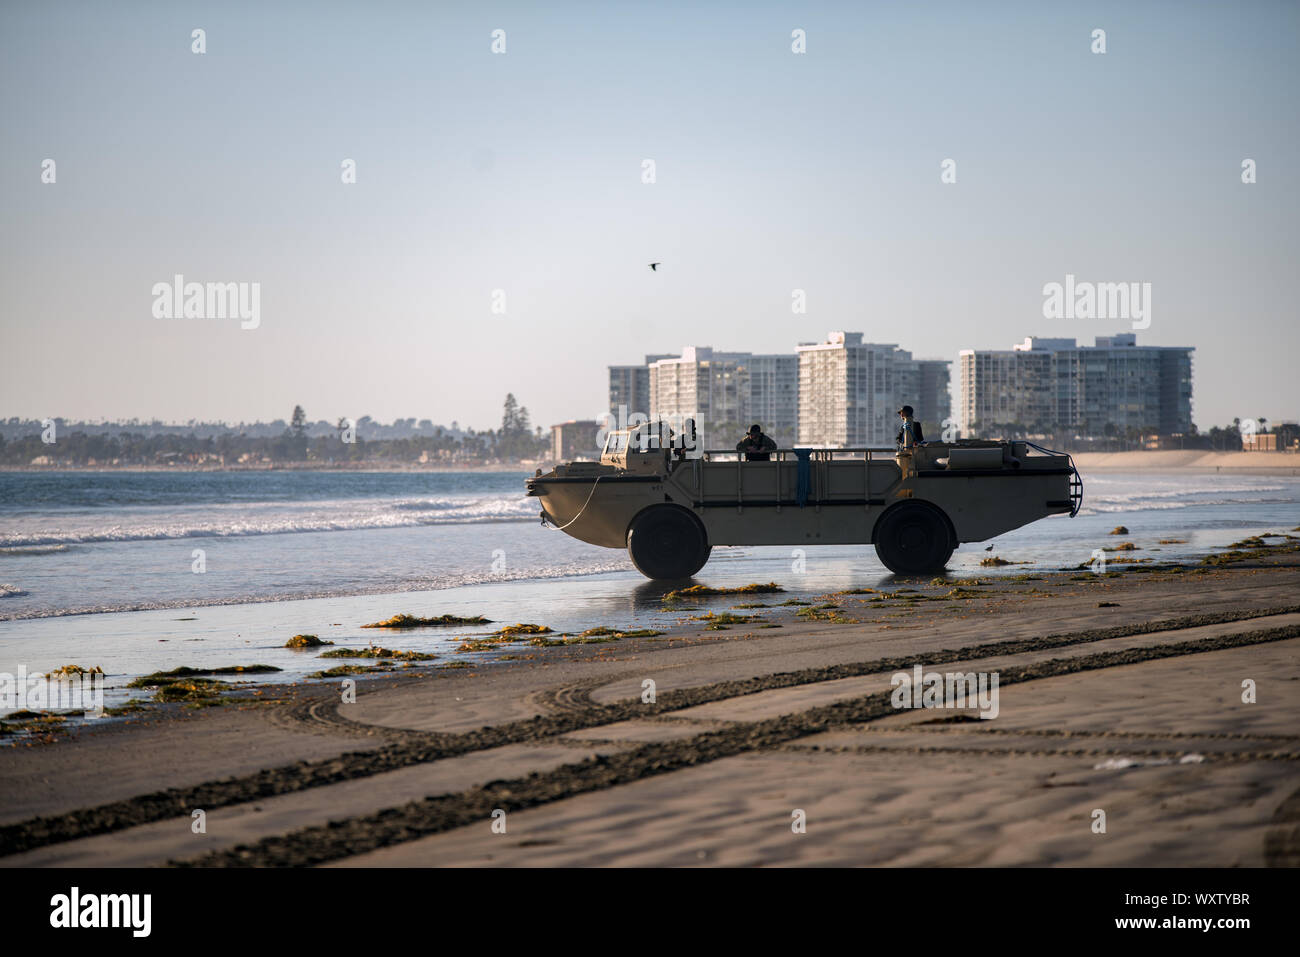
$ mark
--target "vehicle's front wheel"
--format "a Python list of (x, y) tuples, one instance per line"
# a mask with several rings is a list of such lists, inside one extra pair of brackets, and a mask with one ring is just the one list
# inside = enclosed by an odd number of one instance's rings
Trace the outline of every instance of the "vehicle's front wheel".
[(647, 578), (669, 580), (689, 578), (699, 571), (708, 560), (711, 550), (704, 531), (694, 517), (680, 509), (667, 506), (658, 506), (646, 510), (635, 518), (628, 532), (627, 545), (629, 555), (636, 568)]
[(876, 553), (884, 565), (896, 574), (921, 574), (942, 571), (954, 550), (947, 524), (942, 516), (933, 508), (916, 503), (907, 503), (889, 511), (879, 522), (874, 536)]

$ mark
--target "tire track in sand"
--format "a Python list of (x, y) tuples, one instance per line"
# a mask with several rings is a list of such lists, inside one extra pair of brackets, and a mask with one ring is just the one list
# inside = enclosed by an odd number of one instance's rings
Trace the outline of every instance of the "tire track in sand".
[[(489, 820), (493, 810), (518, 811), (688, 768), (745, 753), (778, 747), (798, 738), (898, 714), (890, 702), (891, 692), (881, 692), (774, 718), (702, 733), (689, 738), (643, 745), (627, 753), (590, 758), (543, 773), (492, 782), (457, 793), (436, 796), (317, 827), (312, 827), (173, 864), (184, 866), (310, 866), (344, 858)], [(1003, 669), (999, 673), (999, 687), (1080, 672), (1300, 638), (1300, 624), (1276, 628), (1051, 660)], [(1295, 849), (1296, 828), (1282, 827), (1271, 859), (1282, 860)], [(1300, 821), (1299, 803), (1293, 816)]]
[[(247, 775), (163, 790), (92, 807), (0, 826), (0, 858), (53, 844), (188, 815), (193, 807), (214, 809), (361, 778), (509, 744), (526, 743), (635, 718), (645, 718), (758, 692), (911, 668), (917, 664), (937, 666), (975, 658), (1022, 653), (1166, 631), (1176, 631), (1300, 612), (1300, 605), (1204, 614), (1032, 638), (985, 642), (964, 647), (764, 675), (663, 692), (653, 705), (636, 700), (601, 705), (590, 701), (591, 681), (560, 689), (547, 698), (564, 711), (458, 734), (402, 730), (414, 737), (365, 751), (348, 752), (332, 757), (266, 769)], [(283, 707), (284, 713), (315, 731), (335, 726), (355, 735), (360, 724), (344, 717), (316, 696)], [(616, 678), (606, 674), (600, 685)]]

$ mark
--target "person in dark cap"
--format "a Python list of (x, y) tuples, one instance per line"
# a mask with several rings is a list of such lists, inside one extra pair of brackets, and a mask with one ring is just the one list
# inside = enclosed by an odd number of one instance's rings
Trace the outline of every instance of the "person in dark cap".
[(897, 412), (902, 421), (896, 437), (896, 442), (899, 448), (905, 450), (910, 450), (915, 446), (923, 444), (924, 440), (921, 424), (913, 420), (914, 410), (910, 405), (904, 405)]
[(770, 452), (777, 449), (777, 445), (774, 440), (764, 434), (759, 424), (753, 424), (746, 435), (736, 446), (738, 452), (744, 453), (747, 461), (770, 461)]

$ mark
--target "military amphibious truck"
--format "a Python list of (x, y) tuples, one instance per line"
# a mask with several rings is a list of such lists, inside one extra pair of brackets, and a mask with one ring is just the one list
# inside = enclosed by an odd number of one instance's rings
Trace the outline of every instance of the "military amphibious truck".
[(965, 440), (928, 443), (910, 450), (879, 448), (777, 449), (764, 461), (750, 461), (734, 450), (693, 451), (657, 445), (655, 432), (644, 427), (610, 432), (599, 462), (573, 461), (527, 479), (527, 494), (540, 499), (542, 521), (592, 545), (626, 549), (637, 569), (650, 579), (688, 579), (705, 566), (714, 545), (791, 545), (872, 544), (882, 564), (898, 575), (941, 572), (959, 543), (980, 542), (1053, 514), (1077, 515), (1082, 499), (1082, 483), (1071, 457), (1022, 441)]

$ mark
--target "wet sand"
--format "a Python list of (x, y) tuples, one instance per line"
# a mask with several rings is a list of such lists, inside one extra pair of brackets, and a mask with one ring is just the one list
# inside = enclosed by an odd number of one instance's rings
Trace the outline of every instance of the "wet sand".
[[(1125, 566), (1107, 575), (1038, 572), (970, 585), (924, 580), (861, 594), (827, 596), (828, 608), (779, 605), (785, 595), (710, 598), (696, 610), (759, 616), (714, 632), (689, 621), (658, 637), (552, 647), (512, 647), (513, 660), (424, 668), (359, 682), (356, 703), (344, 704), (332, 682), (267, 687), (211, 708), (163, 707), (53, 741), (0, 749), (0, 863), (8, 866), (239, 865), (423, 866), (676, 865), (1294, 865), (1300, 845), (1300, 554), (1261, 554), (1235, 564), (1174, 571)], [(982, 721), (970, 709), (897, 710), (890, 701), (891, 675), (918, 664), (927, 670), (993, 672), (1000, 676), (998, 716)], [(1256, 683), (1257, 703), (1241, 702), (1244, 679)], [(206, 813), (206, 832), (191, 829), (195, 809)], [(655, 701), (642, 700), (645, 680), (655, 681)], [(1093, 831), (1098, 810), (1105, 812), (1106, 833)], [(800, 810), (807, 829), (791, 829)]]

